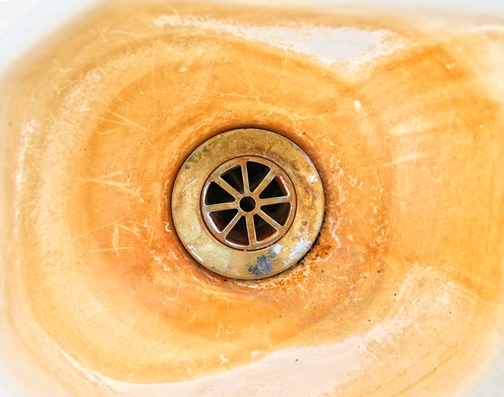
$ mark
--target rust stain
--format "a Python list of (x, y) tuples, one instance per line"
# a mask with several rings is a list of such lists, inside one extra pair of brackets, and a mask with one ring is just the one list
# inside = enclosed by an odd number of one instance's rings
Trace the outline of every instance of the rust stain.
[[(393, 18), (336, 13), (313, 19), (330, 26), (350, 26), (367, 30), (387, 28), (406, 45), (365, 65), (354, 78), (346, 78), (339, 66), (330, 68), (304, 56), (210, 30), (154, 28), (153, 19), (170, 10), (159, 4), (142, 4), (89, 16), (59, 33), (68, 39), (47, 41), (43, 50), (18, 65), (5, 84), (11, 91), (3, 124), (9, 124), (6, 179), (14, 181), (20, 165), (15, 157), (23, 143), (28, 146), (22, 165), (26, 181), (21, 191), (9, 184), (10, 205), (21, 210), (7, 222), (14, 250), (7, 266), (11, 285), (6, 301), (14, 303), (8, 315), (16, 330), (36, 333), (39, 325), (59, 347), (80, 364), (113, 379), (133, 383), (172, 382), (223, 372), (253, 362), (273, 350), (343, 342), (353, 335), (375, 335), (366, 348), (375, 358), (344, 383), (333, 395), (363, 396), (368, 390), (403, 395), (454, 387), (470, 375), (456, 363), (477, 357), (482, 363), (489, 357), (502, 297), (504, 142), (502, 108), (466, 54), (477, 54), (479, 41), (438, 32), (429, 34)], [(229, 280), (206, 271), (188, 256), (176, 234), (170, 214), (171, 191), (177, 172), (190, 152), (216, 132), (246, 126), (269, 129), (286, 136), (302, 148), (316, 164), (325, 186), (326, 218), (316, 244), (300, 264), (275, 277), (252, 282)], [(236, 7), (210, 8), (178, 4), (178, 14), (202, 17), (210, 11), (217, 19), (231, 17), (240, 23), (261, 24), (265, 10), (255, 9), (245, 16)], [(312, 13), (269, 11), (278, 20), (301, 17), (310, 22)], [(33, 119), (38, 121), (29, 142), (20, 134)], [(121, 36), (122, 44), (110, 39), (106, 29), (133, 33)], [(421, 298), (445, 291), (435, 308)], [(259, 259), (256, 272), (268, 271), (268, 258)], [(54, 374), (63, 384), (69, 367)], [(36, 339), (25, 343), (43, 355)], [(381, 326), (386, 335), (377, 336)], [(488, 347), (478, 341), (487, 338)]]

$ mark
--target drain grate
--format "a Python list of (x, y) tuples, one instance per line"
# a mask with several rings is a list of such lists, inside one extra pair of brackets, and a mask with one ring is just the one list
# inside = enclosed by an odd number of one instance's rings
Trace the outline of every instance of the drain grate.
[(311, 247), (317, 236), (321, 226), (324, 212), (324, 195), (321, 180), (314, 165), (305, 153), (291, 141), (273, 132), (256, 129), (238, 129), (217, 135), (202, 144), (189, 156), (178, 173), (172, 193), (171, 211), (175, 229), (181, 241), (190, 254), (203, 266), (226, 277), (242, 279), (258, 279), (275, 275), (297, 263)]
[(260, 157), (245, 156), (225, 162), (212, 173), (206, 182), (203, 190), (201, 208), (205, 223), (215, 238), (230, 247), (248, 250), (255, 250), (263, 248), (273, 243), (285, 235), (293, 220), (296, 208), (296, 194), (290, 178), (277, 164)]

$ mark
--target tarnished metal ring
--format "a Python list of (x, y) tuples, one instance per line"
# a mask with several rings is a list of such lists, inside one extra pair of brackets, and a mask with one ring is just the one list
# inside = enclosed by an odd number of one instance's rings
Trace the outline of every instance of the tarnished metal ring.
[(282, 136), (269, 131), (256, 129), (238, 129), (219, 134), (200, 145), (187, 159), (177, 175), (172, 194), (172, 215), (175, 228), (181, 241), (190, 254), (203, 266), (225, 277), (240, 279), (260, 279), (278, 274), (298, 262), (312, 246), (320, 230), (324, 212), (324, 194), (321, 179), (315, 167), (307, 155), (294, 143)]

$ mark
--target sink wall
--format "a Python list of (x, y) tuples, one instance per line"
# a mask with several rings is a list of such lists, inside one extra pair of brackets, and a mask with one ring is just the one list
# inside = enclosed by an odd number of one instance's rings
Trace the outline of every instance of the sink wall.
[[(503, 169), (496, 159), (502, 140), (496, 132), (501, 125), (502, 75), (497, 72), (503, 60), (495, 55), (502, 46), (499, 30), (491, 27), (473, 29), (465, 18), (452, 19), (415, 16), (408, 21), (398, 18), (377, 22), (364, 14), (346, 11), (346, 25), (350, 19), (352, 27), (341, 30), (320, 28), (310, 21), (293, 29), (288, 26), (288, 18), (284, 27), (265, 28), (259, 23), (244, 20), (241, 25), (228, 21), (240, 15), (230, 7), (225, 11), (232, 17), (222, 20), (180, 7), (178, 16), (171, 7), (164, 12), (155, 11), (154, 26), (160, 30), (174, 28), (178, 39), (183, 41), (186, 34), (194, 34), (195, 39), (211, 44), (217, 42), (193, 33), (201, 28), (212, 30), (217, 24), (224, 33), (238, 37), (237, 41), (227, 40), (220, 50), (232, 59), (243, 45), (240, 39), (253, 43), (243, 53), (243, 63), (235, 68), (247, 74), (249, 86), (237, 87), (236, 76), (229, 77), (230, 82), (208, 80), (208, 65), (212, 65), (215, 77), (232, 71), (219, 56), (198, 55), (197, 48), (188, 44), (187, 53), (179, 53), (179, 62), (166, 58), (164, 63), (176, 63), (179, 73), (186, 73), (193, 78), (192, 84), (197, 88), (206, 84), (207, 92), (191, 92), (194, 96), (208, 100), (206, 110), (215, 111), (211, 104), (218, 101), (224, 107), (234, 108), (235, 114), (224, 117), (222, 107), (212, 121), (222, 129), (233, 127), (251, 111), (253, 95), (261, 95), (257, 89), (278, 93), (279, 106), (274, 104), (272, 97), (261, 97), (260, 105), (253, 109), (257, 114), (249, 117), (246, 123), (274, 128), (295, 140), (314, 158), (329, 188), (328, 219), (323, 237), (309, 259), (320, 271), (334, 269), (334, 252), (341, 256), (355, 254), (357, 248), (361, 250), (362, 266), (358, 265), (358, 258), (352, 267), (343, 268), (333, 280), (343, 280), (332, 289), (325, 286), (320, 287), (317, 304), (306, 310), (297, 310), (303, 304), (309, 306), (308, 301), (313, 290), (293, 296), (288, 293), (278, 294), (279, 282), (269, 280), (262, 284), (263, 292), (260, 299), (251, 298), (255, 293), (248, 284), (232, 283), (221, 290), (213, 305), (218, 308), (223, 296), (230, 301), (235, 299), (239, 308), (253, 301), (256, 312), (262, 314), (261, 321), (271, 321), (273, 325), (265, 327), (271, 342), (265, 344), (261, 338), (252, 339), (249, 314), (239, 318), (237, 324), (247, 324), (241, 331), (248, 339), (226, 344), (227, 354), (214, 354), (209, 350), (207, 360), (218, 359), (209, 370), (200, 365), (192, 374), (185, 365), (174, 378), (171, 371), (154, 371), (150, 368), (138, 369), (133, 361), (134, 374), (132, 379), (127, 379), (127, 356), (119, 363), (109, 364), (106, 356), (93, 363), (96, 352), (108, 351), (100, 343), (114, 345), (108, 338), (93, 338), (86, 349), (75, 345), (75, 341), (82, 340), (86, 335), (71, 336), (67, 331), (73, 322), (77, 304), (65, 290), (59, 295), (52, 290), (38, 289), (45, 267), (37, 267), (24, 252), (20, 257), (34, 265), (21, 278), (30, 282), (33, 287), (31, 310), (13, 321), (16, 332), (12, 332), (8, 324), (3, 324), (2, 347), (2, 386), (9, 395), (40, 395), (40, 390), (62, 395), (92, 387), (95, 393), (137, 395), (167, 393), (163, 380), (180, 381), (170, 386), (172, 394), (226, 395), (230, 393), (245, 393), (263, 395), (267, 392), (288, 390), (283, 380), (287, 377), (291, 395), (299, 394), (331, 392), (337, 383), (352, 378), (352, 374), (361, 371), (364, 358), (374, 365), (372, 360), (383, 361), (396, 354), (397, 372), (414, 379), (422, 369), (408, 371), (399, 364), (409, 360), (405, 356), (420, 352), (420, 357), (429, 359), (423, 361), (426, 373), (432, 368), (437, 368), (435, 362), (437, 353), (441, 364), (450, 348), (474, 358), (461, 365), (460, 372), (467, 371), (467, 365), (474, 365), (476, 371), (482, 371), (479, 383), (458, 385), (454, 371), (438, 363), (442, 371), (432, 377), (432, 384), (455, 386), (452, 392), (461, 391), (473, 396), (475, 389), (490, 396), (498, 389), (501, 358), (492, 356), (488, 350), (500, 349), (494, 344), (502, 335), (502, 325), (493, 326), (501, 309), (500, 268), (497, 255), (498, 242), (493, 242), (486, 257), (495, 259), (485, 264), (488, 272), (470, 263), (463, 265), (450, 259), (460, 254), (460, 248), (464, 246), (473, 247), (472, 257), (485, 258), (483, 245), (460, 241), (456, 237), (477, 239), (492, 234), (487, 229), (492, 222), (483, 217), (491, 215), (482, 210), (483, 218), (473, 219), (467, 215), (469, 204), (478, 205), (482, 208), (499, 207), (500, 186), (490, 187), (492, 171), (497, 174)], [(422, 114), (435, 115), (438, 109), (446, 109), (446, 101), (457, 101), (453, 109), (466, 109), (464, 124), (457, 127), (462, 130), (470, 124), (470, 128), (483, 128), (486, 132), (482, 135), (464, 135), (464, 141), (443, 131), (423, 139), (403, 139), (405, 135), (413, 134), (418, 126), (426, 127), (429, 120), (402, 120), (408, 114), (408, 102), (398, 101), (397, 97), (380, 95), (392, 91), (411, 99), (414, 94), (430, 99), (421, 101)], [(128, 106), (141, 104), (135, 92), (124, 92), (125, 97), (132, 97), (131, 103), (115, 103), (107, 105), (116, 117), (96, 127), (96, 137), (87, 148), (92, 154), (81, 154), (75, 161), (79, 178), (91, 181), (96, 176), (95, 161), (104, 163), (105, 147), (111, 149), (116, 143), (109, 134), (115, 123), (138, 124), (133, 118), (137, 113)], [(484, 340), (477, 342), (456, 333), (452, 341), (444, 339), (445, 347), (437, 338), (436, 332), (450, 323), (455, 330), (464, 320), (464, 302), (472, 302), (471, 293), (479, 289), (484, 303), (473, 306), (468, 323), (479, 329), (471, 335), (480, 335)], [(448, 88), (439, 92), (430, 85), (422, 84), (422, 77), (410, 77), (410, 87), (401, 87), (387, 82), (369, 81), (367, 73), (377, 72), (365, 66), (375, 62), (380, 69), (378, 76), (386, 75), (393, 79), (401, 71), (433, 71), (429, 82), (435, 81), (438, 86), (445, 84)], [(418, 236), (428, 235), (433, 223), (445, 221), (447, 231), (457, 230), (454, 217), (460, 220), (461, 230), (472, 222), (480, 226), (480, 235), (458, 233), (454, 236), (441, 236), (454, 243), (436, 243), (434, 238), (423, 240), (426, 246), (419, 257)], [(177, 119), (179, 127), (193, 134), (179, 136), (171, 143), (175, 147), (191, 147), (216, 131), (205, 130), (211, 123), (203, 120), (199, 131), (191, 128), (200, 109), (193, 109), (186, 118)], [(101, 184), (79, 184), (74, 192), (69, 193), (76, 202), (98, 208), (111, 197)], [(195, 293), (190, 287), (195, 285), (206, 294), (223, 281), (195, 269), (185, 275), (192, 277), (181, 292), (179, 288), (173, 291), (183, 302), (184, 294)], [(421, 52), (415, 57), (398, 58), (403, 62), (410, 61), (399, 69), (393, 62), (379, 63), (376, 58), (391, 56), (405, 47), (414, 46), (419, 39), (419, 30), (422, 34), (421, 45), (429, 44), (430, 52)], [(382, 226), (376, 227), (364, 222), (357, 227), (358, 220), (350, 217), (356, 224), (336, 225), (341, 217), (342, 208), (346, 208), (345, 200), (353, 203), (353, 214), (371, 211), (377, 214), (373, 217), (365, 216)], [(77, 221), (72, 224), (73, 231), (96, 230), (106, 216), (113, 216), (114, 212), (108, 206), (106, 211), (97, 211), (84, 222)], [(37, 126), (26, 121), (22, 99), (13, 100), (15, 110), (10, 109), (9, 117), (25, 117), (21, 125), (27, 137)], [(13, 85), (5, 84), (19, 99), (19, 86), (23, 90), (36, 87), (37, 92), (47, 92), (45, 81), (33, 79)], [(304, 274), (299, 268), (283, 281), (290, 289), (300, 285), (299, 278), (309, 276), (315, 281), (325, 280), (323, 275)], [(328, 107), (338, 91), (337, 102), (327, 109), (339, 119), (337, 124), (325, 124), (321, 112), (321, 104)], [(479, 159), (468, 156), (466, 162), (459, 158), (452, 145), (473, 145), (473, 157), (477, 153)], [(185, 151), (172, 152), (172, 158), (158, 159), (169, 170), (168, 163), (179, 164), (183, 161)], [(432, 189), (439, 180), (453, 187), (435, 191), (440, 196), (435, 199), (417, 184)], [(54, 240), (55, 225), (48, 227), (46, 245), (54, 244), (54, 251), (63, 240), (62, 236)], [(302, 96), (313, 87), (330, 87), (317, 93), (319, 103), (313, 103)], [(408, 337), (400, 341), (400, 334), (404, 332), (416, 332), (415, 341), (426, 346), (407, 347)], [(108, 309), (124, 302), (124, 297), (118, 296), (103, 296), (97, 301), (107, 301)], [(131, 70), (121, 75), (117, 70), (116, 79), (142, 79), (142, 73)], [(51, 85), (62, 88), (69, 79), (62, 69), (62, 76), (55, 76)], [(73, 379), (65, 384), (55, 376), (54, 371), (58, 366)], [(216, 328), (216, 333), (230, 338), (237, 331), (226, 326)], [(346, 44), (345, 50), (330, 51), (330, 47), (325, 44), (331, 40)], [(60, 8), (50, 2), (38, 5), (44, 7), (50, 15), (57, 15)], [(253, 76), (270, 73), (276, 78), (257, 81), (256, 86), (250, 85)], [(432, 206), (443, 211), (452, 211), (452, 216), (435, 218), (432, 214)], [(411, 217), (417, 220), (414, 227), (409, 226), (410, 219), (397, 215), (406, 209), (412, 209)], [(32, 312), (39, 318), (34, 322), (42, 325), (43, 331), (23, 325), (31, 321)], [(159, 317), (151, 316), (146, 308), (141, 308), (149, 316), (148, 323), (155, 326), (164, 320)], [(146, 166), (141, 173), (152, 175), (147, 160), (150, 153), (145, 150), (145, 157), (139, 156)], [(112, 251), (112, 256), (105, 258), (106, 263), (116, 263), (121, 257), (119, 251)], [(282, 74), (278, 74), (278, 65), (282, 59), (286, 60), (283, 78), (291, 84), (281, 83)], [(471, 167), (481, 167), (483, 182), (467, 170)], [(50, 63), (46, 59), (38, 71), (50, 76)], [(257, 384), (247, 373), (268, 378), (268, 383)], [(410, 197), (404, 193), (400, 198), (390, 192), (392, 185), (404, 192), (409, 189)], [(435, 255), (443, 255), (447, 265), (433, 266)], [(2, 270), (6, 279), (17, 270), (5, 264)], [(347, 174), (355, 162), (359, 159), (360, 174)], [(490, 36), (493, 41), (488, 47), (473, 45)], [(254, 58), (259, 51), (263, 54), (261, 67), (254, 66)], [(319, 132), (310, 139), (302, 138), (302, 130)], [(360, 138), (360, 144), (354, 144), (342, 138), (346, 135)], [(69, 303), (66, 316), (57, 317), (63, 303)], [(111, 267), (104, 285), (118, 277)], [(10, 300), (6, 300), (8, 306), (3, 309), (7, 313), (17, 309)], [(56, 343), (64, 349), (58, 350), (53, 343), (58, 334), (67, 336)], [(30, 105), (34, 114), (43, 115), (46, 110)], [(473, 183), (465, 189), (459, 189), (466, 175), (470, 175), (466, 181)], [(460, 266), (468, 273), (452, 276), (458, 271), (449, 266)], [(373, 125), (358, 125), (354, 120), (373, 120)], [(333, 125), (342, 126), (343, 134), (328, 130)], [(101, 95), (110, 95), (110, 103), (118, 93), (103, 90)], [(462, 46), (463, 50), (450, 52), (449, 40), (455, 46)], [(495, 227), (500, 229), (499, 212), (494, 211)], [(299, 18), (304, 12), (291, 10), (291, 19)], [(170, 91), (163, 93), (164, 104), (170, 104)], [(338, 298), (338, 292), (348, 291), (357, 285), (360, 293), (345, 292)], [(325, 145), (335, 145), (334, 150), (320, 149), (320, 141)], [(225, 316), (232, 304), (220, 309), (219, 315)], [(180, 319), (179, 327), (192, 321), (190, 317)], [(93, 263), (103, 265), (104, 258), (99, 254)], [(370, 240), (377, 246), (374, 251), (364, 245)], [(346, 307), (345, 311), (333, 310), (334, 303)], [(171, 246), (175, 252), (181, 252), (174, 238)], [(395, 291), (388, 296), (379, 295), (379, 290)], [(161, 147), (169, 146), (170, 142), (163, 140), (156, 143)], [(8, 35), (14, 35), (19, 26), (11, 26)], [(444, 66), (438, 70), (430, 66), (437, 61)], [(350, 284), (346, 278), (349, 270), (355, 278)], [(173, 166), (165, 176), (169, 178), (178, 168)], [(121, 21), (118, 20), (115, 34), (121, 34)], [(133, 275), (134, 263), (130, 263), (127, 276)], [(128, 161), (128, 155), (115, 159), (119, 163)], [(385, 223), (394, 213), (395, 221), (390, 226)], [(90, 73), (86, 75), (91, 84), (97, 75)], [(78, 90), (74, 90), (75, 99), (83, 103)], [(20, 369), (28, 365), (32, 370), (29, 375)], [(361, 30), (354, 28), (364, 21), (367, 28)], [(438, 163), (432, 162), (429, 156), (441, 156)], [(24, 334), (24, 343), (20, 343), (15, 334)], [(296, 81), (295, 76), (311, 76), (303, 81)], [(237, 355), (237, 351), (248, 352), (246, 359)], [(194, 65), (184, 63), (184, 57), (192, 58)], [(91, 292), (95, 298), (104, 291), (98, 289)], [(122, 187), (130, 189), (126, 179), (120, 181)], [(185, 342), (188, 346), (201, 342), (197, 339)], [(54, 156), (62, 156), (63, 146), (59, 147)], [(335, 319), (335, 313), (346, 318), (346, 322)], [(32, 11), (28, 10), (21, 19), (26, 21)], [(146, 65), (153, 65), (151, 57), (143, 60)], [(6, 153), (5, 158), (11, 165), (12, 154)], [(339, 234), (341, 230), (352, 230), (354, 234)], [(440, 120), (436, 118), (429, 127), (435, 128)], [(331, 23), (337, 25), (342, 23), (336, 16)], [(81, 282), (92, 276), (88, 274), (77, 279)], [(141, 29), (133, 33), (143, 40)], [(95, 98), (88, 106), (100, 106)], [(366, 309), (351, 311), (352, 301), (356, 307)], [(161, 349), (161, 361), (169, 352)], [(21, 31), (35, 32), (30, 25)], [(167, 282), (164, 292), (175, 286)], [(309, 374), (310, 381), (303, 379), (300, 374)], [(174, 92), (184, 91), (183, 82)], [(390, 254), (390, 252), (403, 254), (402, 259)], [(461, 310), (451, 312), (446, 304)], [(42, 354), (37, 350), (42, 346), (48, 350)], [(49, 337), (46, 341), (43, 334), (49, 329)], [(494, 202), (487, 192), (495, 192)], [(140, 176), (132, 174), (127, 176), (134, 180)], [(425, 200), (426, 206), (419, 206), (419, 200)], [(221, 99), (226, 94), (232, 93), (231, 98)], [(449, 167), (451, 161), (454, 167), (441, 170), (442, 166)], [(97, 341), (97, 345), (95, 353), (91, 344)], [(33, 355), (21, 353), (33, 349)], [(229, 355), (237, 360), (229, 364)], [(28, 171), (35, 175), (38, 171), (34, 168)], [(196, 328), (204, 329), (206, 324), (199, 324)], [(47, 219), (54, 220), (54, 214), (49, 214)], [(444, 118), (455, 120), (449, 113)], [(20, 311), (24, 310), (22, 304), (17, 302)], [(93, 98), (90, 91), (83, 96)], [(376, 167), (376, 162), (382, 162), (384, 166)], [(27, 292), (18, 290), (18, 297)], [(34, 272), (40, 272), (40, 276), (32, 277)], [(365, 111), (367, 116), (355, 116)], [(418, 219), (429, 220), (424, 225)], [(360, 237), (363, 244), (354, 243)], [(341, 263), (353, 263), (349, 258)], [(86, 329), (90, 324), (83, 324), (81, 329)], [(204, 341), (206, 335), (196, 335)], [(460, 211), (449, 208), (457, 205)], [(96, 246), (95, 253), (104, 247)], [(136, 285), (139, 279), (130, 278)], [(457, 71), (457, 64), (465, 66)], [(116, 353), (129, 349), (115, 349)], [(273, 318), (284, 314), (284, 319)], [(388, 33), (387, 28), (392, 28), (393, 34)], [(185, 257), (179, 261), (191, 262)], [(107, 373), (107, 367), (116, 369)], [(122, 116), (129, 111), (127, 120)], [(289, 55), (281, 58), (277, 53)], [(443, 103), (443, 95), (447, 95), (447, 100)], [(42, 339), (33, 341), (34, 335)], [(143, 191), (150, 189), (142, 184)], [(4, 240), (10, 241), (7, 232)], [(9, 189), (4, 195), (9, 199)], [(26, 284), (21, 283), (21, 289), (26, 288)], [(431, 324), (425, 329), (421, 324)], [(47, 361), (41, 365), (36, 360)], [(440, 314), (445, 308), (449, 313)], [(496, 164), (492, 168), (485, 163)], [(97, 239), (87, 241), (96, 244)], [(392, 329), (390, 321), (396, 321)], [(486, 362), (494, 363), (486, 368)], [(493, 276), (495, 283), (488, 282)], [(469, 164), (466, 169), (460, 164)], [(353, 300), (344, 300), (351, 295)], [(353, 247), (345, 251), (342, 247)], [(435, 105), (429, 107), (429, 100)], [(430, 258), (428, 252), (435, 252)], [(82, 372), (83, 361), (86, 370)], [(407, 305), (397, 304), (408, 301)], [(390, 101), (386, 105), (380, 101)], [(385, 237), (393, 241), (387, 243)], [(50, 277), (47, 282), (55, 282)], [(453, 67), (455, 75), (450, 74)], [(371, 207), (369, 200), (375, 202)], [(83, 66), (85, 59), (78, 65)], [(105, 336), (108, 332), (98, 333)], [(430, 311), (425, 309), (432, 305)], [(50, 319), (59, 321), (51, 323)], [(126, 314), (118, 312), (118, 316)]]

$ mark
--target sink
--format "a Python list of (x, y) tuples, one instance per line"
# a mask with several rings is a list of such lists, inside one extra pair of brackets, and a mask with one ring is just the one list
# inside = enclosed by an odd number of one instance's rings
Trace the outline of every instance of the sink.
[[(500, 395), (504, 370), (503, 278), (504, 250), (504, 11), (497, 1), (480, 10), (471, 1), (456, 11), (434, 2), (419, 9), (321, 2), (263, 5), (246, 3), (144, 2), (104, 2), (85, 10), (85, 2), (30, 1), (26, 10), (6, 2), (6, 54), (0, 92), (2, 160), (0, 390), (6, 396), (321, 396)], [(219, 241), (220, 225), (210, 216), (199, 221), (198, 209), (206, 206), (205, 195), (222, 162), (229, 172), (228, 157), (252, 156), (240, 168), (243, 174), (251, 163), (259, 176), (264, 168), (279, 169), (278, 196), (294, 191), (286, 231), (290, 245), (280, 235), (261, 245)], [(284, 139), (318, 171), (307, 174), (285, 155), (279, 139)], [(253, 277), (232, 277), (239, 257), (254, 255)], [(260, 195), (243, 197), (237, 193), (236, 210), (256, 214)], [(264, 272), (279, 252), (295, 264)], [(207, 172), (197, 181), (188, 170), (197, 163)], [(322, 208), (320, 222), (304, 215), (313, 207)], [(206, 241), (213, 242), (204, 261), (193, 245), (207, 247)], [(236, 136), (242, 130), (247, 138), (236, 138), (226, 147), (216, 143)], [(320, 180), (323, 195), (307, 188)], [(211, 266), (218, 261), (231, 272), (217, 271)], [(53, 30), (47, 38), (33, 36), (40, 30)], [(307, 244), (303, 237), (305, 228), (314, 236)], [(187, 216), (174, 204), (188, 205)]]

